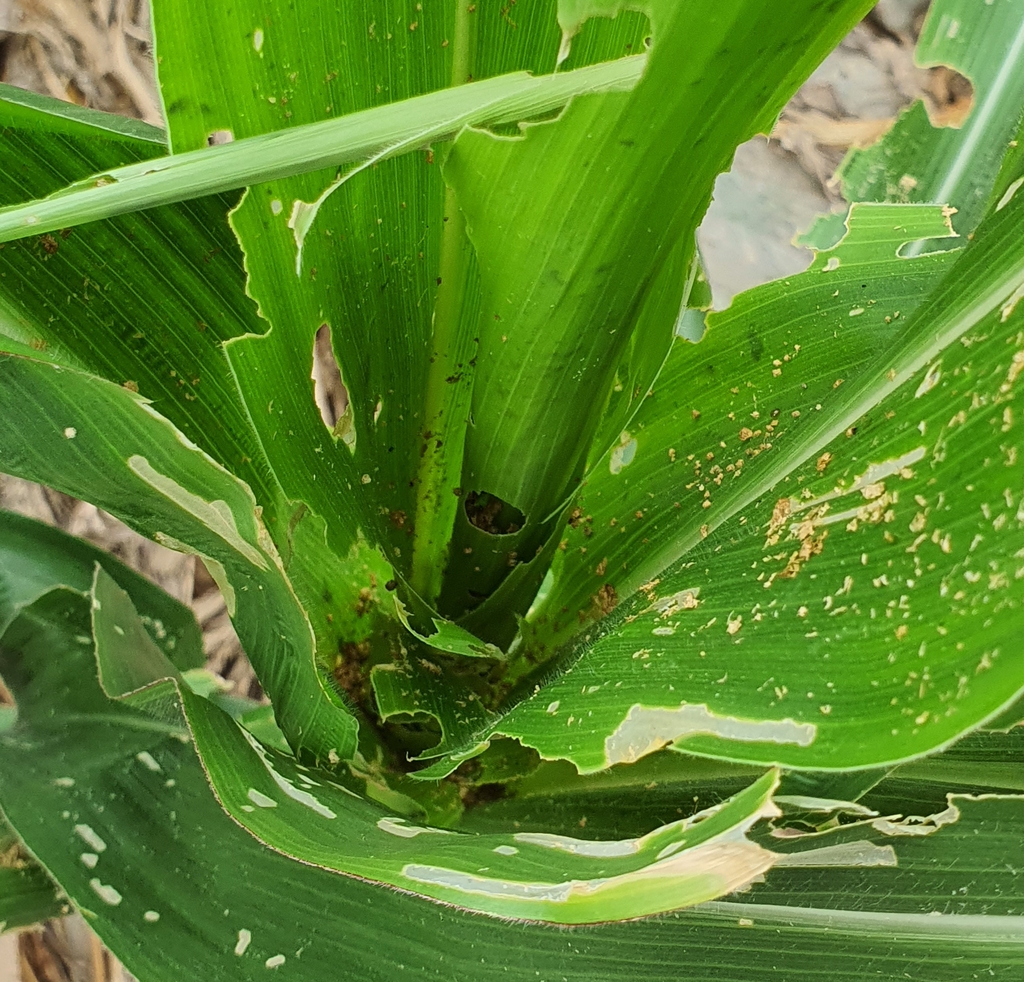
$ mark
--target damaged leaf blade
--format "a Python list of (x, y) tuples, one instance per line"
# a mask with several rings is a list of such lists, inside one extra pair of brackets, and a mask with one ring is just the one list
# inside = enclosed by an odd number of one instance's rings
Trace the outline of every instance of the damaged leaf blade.
[[(302, 949), (303, 975), (314, 982), (336, 978), (338, 963), (367, 978), (380, 968), (380, 949), (397, 958), (394, 979), (418, 980), (441, 957), (472, 948), (476, 979), (526, 982), (538, 970), (557, 976), (581, 970), (594, 977), (615, 976), (624, 960), (644, 964), (653, 982), (679, 982), (678, 951), (695, 949), (690, 979), (720, 968), (724, 952), (742, 952), (741, 966), (718, 973), (728, 982), (773, 982), (780, 971), (805, 972), (808, 960), (841, 953), (859, 966), (869, 957), (880, 980), (897, 982), (911, 964), (937, 982), (961, 982), (965, 958), (1012, 979), (1024, 961), (1018, 918), (1008, 919), (1020, 902), (1019, 881), (1005, 862), (1019, 841), (1019, 816), (978, 801), (977, 819), (960, 801), (961, 819), (932, 837), (896, 841), (901, 863), (895, 870), (852, 868), (850, 889), (832, 886), (841, 869), (779, 868), (752, 894), (764, 902), (715, 901), (672, 916), (588, 928), (586, 949), (566, 949), (565, 932), (539, 925), (487, 920), (291, 860), (264, 846), (234, 822), (214, 800), (194, 748), (127, 715), (121, 725), (111, 725), (111, 703), (97, 686), (92, 650), (73, 636), (90, 625), (88, 605), (79, 598), (69, 605), (34, 610), (53, 626), (47, 646), (35, 646), (19, 624), (4, 637), (4, 674), (19, 702), (18, 740), (5, 743), (0, 762), (10, 816), (73, 902), (90, 911), (92, 924), (107, 944), (122, 952), (127, 969), (140, 978), (179, 979), (199, 957), (216, 971), (265, 973), (264, 963), (284, 953), (287, 964), (295, 955), (294, 925), (274, 913), (282, 909), (313, 914), (324, 903), (354, 925), (370, 903), (378, 915), (358, 932), (327, 932)], [(900, 888), (900, 876), (932, 875), (937, 916), (893, 907), (915, 902), (915, 890)], [(71, 808), (86, 834), (106, 844), (94, 870), (82, 863), (83, 839), (61, 814)], [(38, 674), (47, 662), (57, 668), (62, 685), (75, 693), (75, 714), (54, 713), (53, 675)], [(872, 891), (869, 911), (849, 911), (849, 898), (865, 889), (865, 873), (885, 877), (884, 890)], [(162, 848), (180, 834), (179, 867), (169, 873)], [(554, 836), (534, 848), (550, 859), (572, 842)], [(150, 820), (131, 837), (119, 834), (141, 808)], [(974, 913), (998, 894), (1000, 917), (981, 918)], [(973, 830), (1000, 832), (993, 853), (978, 850), (991, 840)], [(966, 875), (975, 884), (967, 894), (948, 899)], [(960, 829), (968, 834), (950, 850), (942, 840)], [(531, 952), (525, 965), (506, 957), (511, 950)], [(103, 900), (90, 881), (117, 891)], [(771, 891), (780, 876), (790, 879), (786, 891)], [(957, 868), (946, 875), (949, 855), (957, 856)]]
[[(799, 386), (764, 397), (776, 370), (787, 374), (781, 348), (757, 354), (751, 386), (733, 390), (726, 416), (739, 455), (748, 439), (739, 414), (763, 430), (777, 419), (804, 420), (785, 437), (761, 435), (764, 469), (729, 479), (738, 488), (716, 509), (716, 475), (687, 475), (696, 494), (711, 502), (703, 528), (675, 542), (679, 558), (649, 578), (611, 618), (584, 634), (551, 682), (505, 712), (503, 720), (472, 737), (515, 736), (548, 758), (565, 757), (590, 772), (671, 743), (679, 749), (735, 760), (822, 769), (878, 766), (933, 752), (1002, 711), (1024, 689), (1024, 668), (1008, 654), (1024, 617), (1012, 556), (1023, 544), (1019, 492), (1022, 462), (1016, 449), (1013, 391), (1024, 366), (1017, 299), (1024, 279), (1024, 251), (1015, 230), (1024, 202), (1013, 200), (987, 220), (931, 295), (852, 381), (838, 380), (827, 362), (819, 371), (828, 388), (813, 402)], [(660, 610), (661, 599), (700, 585), (696, 608)], [(649, 448), (671, 470), (668, 446)], [(750, 295), (772, 295), (771, 284)], [(828, 276), (827, 261), (814, 276)]]
[(931, 4), (915, 52), (915, 63), (922, 68), (948, 66), (967, 78), (970, 90), (929, 115), (920, 101), (901, 114), (890, 131), (871, 148), (851, 150), (838, 170), (844, 196), (849, 201), (936, 202), (954, 207), (953, 225), (962, 236), (972, 232), (984, 215), (989, 192), (1024, 112), (1024, 8), (1017, 2), (976, 4), (968, 0), (938, 0)]
[(264, 842), (292, 857), (326, 868), (386, 883), (464, 908), (498, 916), (570, 924), (631, 918), (689, 906), (744, 886), (773, 865), (774, 853), (747, 840), (746, 833), (757, 821), (780, 814), (770, 799), (779, 777), (771, 771), (728, 802), (705, 813), (663, 826), (638, 839), (599, 841), (530, 833), (475, 835), (418, 826), (384, 813), (324, 772), (299, 767), (294, 758), (262, 746), (217, 707), (188, 688), (145, 631), (128, 595), (100, 568), (91, 591), (91, 615), (101, 682), (109, 697), (147, 708), (174, 689), (217, 799), (237, 821)]
[(220, 585), (247, 652), (265, 688), (274, 698), (281, 724), (293, 744), (323, 759), (349, 756), (354, 752), (358, 723), (316, 665), (312, 629), (284, 572), (250, 489), (193, 446), (139, 396), (118, 385), (40, 360), (35, 352), (8, 341), (0, 355), (0, 413), (7, 423), (0, 433), (0, 462), (6, 472), (44, 483), (104, 507), (142, 533), (175, 549), (197, 553), (222, 580)]

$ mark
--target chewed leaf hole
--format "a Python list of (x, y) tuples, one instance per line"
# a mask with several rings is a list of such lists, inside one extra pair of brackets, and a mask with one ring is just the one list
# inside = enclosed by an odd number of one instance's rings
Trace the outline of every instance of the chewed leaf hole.
[(637, 440), (627, 432), (623, 432), (620, 437), (619, 444), (613, 448), (609, 462), (609, 470), (613, 475), (620, 473), (623, 468), (631, 464), (636, 454), (637, 446)]
[(519, 531), (525, 523), (526, 517), (518, 508), (487, 492), (475, 491), (467, 493), (465, 500), (466, 515), (470, 523), (485, 532), (495, 535), (508, 535)]
[(974, 105), (974, 88), (972, 82), (964, 75), (944, 65), (940, 65), (930, 70), (927, 98), (925, 102), (930, 122), (936, 127), (960, 128), (968, 118)]
[(324, 424), (335, 439), (340, 439), (353, 451), (355, 447), (356, 435), (347, 391), (334, 352), (329, 325), (323, 324), (315, 334), (311, 377), (314, 382), (314, 399)]
[(222, 145), (230, 143), (234, 141), (233, 131), (224, 129), (213, 131), (207, 135), (207, 146), (213, 146)]

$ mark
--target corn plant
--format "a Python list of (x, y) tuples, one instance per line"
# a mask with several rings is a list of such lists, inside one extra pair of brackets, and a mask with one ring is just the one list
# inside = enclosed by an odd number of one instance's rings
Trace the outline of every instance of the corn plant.
[(268, 701), (240, 699), (203, 668), (202, 636), (189, 610), (93, 546), (12, 513), (0, 516), (0, 669), (10, 696), (0, 732), (0, 801), (6, 821), (0, 914), (11, 927), (75, 907), (140, 980), (265, 978), (267, 969), (305, 979), (916, 979), (1019, 978), (1024, 962), (1022, 851), (1024, 476), (1017, 397), (1024, 368), (1021, 112), (1024, 105), (1024, 2), (935, 0), (919, 41), (919, 63), (952, 65), (972, 80), (974, 107), (959, 129), (934, 127), (915, 105), (877, 146), (850, 154), (840, 173), (849, 212), (822, 219), (807, 236), (817, 248), (808, 271), (757, 288), (714, 312), (693, 236), (737, 144), (769, 129), (793, 91), (868, 9), (865, 0), (477, 0), (158, 1), (153, 17), (165, 131), (3, 87), (0, 98), (0, 469), (94, 502), (153, 540), (199, 558), (216, 581)]

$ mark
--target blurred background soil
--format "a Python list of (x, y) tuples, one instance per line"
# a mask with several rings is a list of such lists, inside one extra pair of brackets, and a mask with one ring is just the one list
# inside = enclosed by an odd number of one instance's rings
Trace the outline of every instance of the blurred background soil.
[(0, 81), (69, 101), (123, 115), (132, 115), (159, 126), (161, 118), (151, 61), (151, 32), (148, 0), (0, 0)]
[[(811, 253), (791, 243), (821, 213), (844, 208), (833, 174), (848, 149), (870, 145), (890, 127), (901, 110), (920, 97), (934, 120), (957, 121), (970, 107), (970, 85), (946, 68), (923, 70), (914, 66), (913, 49), (929, 0), (883, 0), (803, 86), (785, 110), (770, 138), (757, 138), (739, 148), (731, 171), (718, 180), (713, 204), (699, 234), (717, 308), (727, 306), (734, 294), (763, 282), (800, 271), (810, 263)], [(152, 46), (148, 0), (0, 0), (0, 81), (82, 105), (162, 124), (152, 65)], [(143, 539), (97, 508), (42, 487), (0, 475), (0, 507), (33, 516), (105, 548), (193, 608), (203, 629), (210, 668), (234, 684), (236, 692), (256, 698), (262, 697), (212, 580), (200, 563)], [(17, 935), (0, 935), (0, 982), (112, 982), (130, 977), (98, 942), (80, 918), (66, 918)]]

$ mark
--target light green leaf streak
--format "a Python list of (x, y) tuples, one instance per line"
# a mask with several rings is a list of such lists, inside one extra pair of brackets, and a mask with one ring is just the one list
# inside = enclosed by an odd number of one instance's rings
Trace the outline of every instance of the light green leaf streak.
[(538, 78), (520, 72), (438, 92), (331, 120), (174, 155), (165, 159), (113, 169), (83, 181), (54, 197), (0, 210), (0, 243), (129, 212), (323, 169), (334, 165), (402, 154), (412, 146), (450, 138), (469, 124), (498, 124), (544, 114), (562, 107), (571, 98), (582, 93), (627, 89), (636, 83), (646, 63), (643, 55)]
[(256, 548), (241, 537), (233, 513), (225, 501), (219, 500), (208, 502), (184, 488), (172, 479), (156, 471), (145, 457), (133, 454), (127, 461), (129, 468), (154, 489), (171, 500), (212, 531), (255, 566), (262, 570), (269, 569), (267, 561)]

